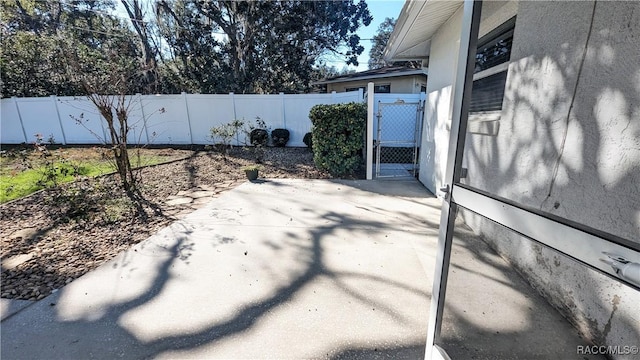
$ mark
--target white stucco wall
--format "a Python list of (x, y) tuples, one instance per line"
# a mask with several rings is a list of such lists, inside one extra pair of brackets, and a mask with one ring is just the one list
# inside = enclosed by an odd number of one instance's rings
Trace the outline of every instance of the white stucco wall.
[[(455, 81), (462, 17), (462, 6), (437, 32), (431, 40), (429, 67), (429, 76), (427, 86), (427, 97), (422, 137), (422, 145), (420, 149), (420, 164), (419, 179), (434, 195), (442, 185), (442, 180), (445, 173), (449, 138), (449, 131), (452, 115), (452, 87)], [(483, 36), (515, 15), (518, 7), (518, 1), (488, 1), (483, 4), (479, 37)]]
[[(520, 2), (498, 136), (468, 135), (465, 157), (468, 175), (464, 182), (481, 189), (518, 202), (636, 242), (640, 240), (640, 2), (598, 2), (593, 15), (593, 27), (588, 40), (593, 8), (593, 2)], [(619, 346), (640, 344), (640, 293), (498, 226), (476, 215), (465, 212), (465, 221), (518, 269), (524, 277), (585, 334), (599, 344)], [(586, 44), (586, 56), (580, 69)]]
[[(640, 2), (598, 2), (593, 18), (593, 26), (580, 76), (578, 74), (592, 18), (593, 2), (492, 2), (484, 2), (480, 32), (481, 37), (517, 13), (516, 29), (499, 130), (496, 136), (468, 134), (464, 163), (469, 175), (463, 182), (522, 204), (543, 210), (632, 241), (640, 242)], [(623, 346), (640, 344), (640, 293), (511, 232), (475, 214), (462, 210), (465, 222), (481, 235), (541, 293), (588, 337), (600, 345)], [(430, 70), (420, 158), (420, 181), (433, 193), (441, 186), (445, 168), (452, 111), (451, 104), (461, 22), (460, 10), (432, 38), (429, 66)], [(613, 358), (632, 358), (618, 355)]]
[(449, 140), (449, 131), (448, 127), (451, 122), (452, 110), (452, 85), (455, 81), (462, 17), (462, 8), (460, 8), (438, 31), (432, 39), (429, 66), (429, 76), (427, 84), (427, 97), (425, 107), (425, 119), (423, 124), (422, 143), (420, 150), (420, 164), (419, 179), (434, 195), (442, 183), (442, 179), (445, 173), (447, 152)]

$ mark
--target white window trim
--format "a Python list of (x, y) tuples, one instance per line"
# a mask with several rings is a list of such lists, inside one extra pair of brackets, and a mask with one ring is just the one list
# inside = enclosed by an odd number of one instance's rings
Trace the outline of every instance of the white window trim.
[(474, 74), (473, 78), (473, 82), (496, 74), (505, 71), (507, 71), (510, 63), (510, 61), (506, 62), (484, 70)]
[(479, 122), (498, 121), (500, 120), (502, 112), (501, 110), (497, 110), (495, 111), (489, 111), (483, 112), (469, 113), (468, 120), (470, 122)]

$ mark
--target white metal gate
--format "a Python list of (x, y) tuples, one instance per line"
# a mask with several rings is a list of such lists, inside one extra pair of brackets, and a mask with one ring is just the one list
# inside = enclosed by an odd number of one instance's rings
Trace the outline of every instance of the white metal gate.
[(374, 141), (375, 153), (374, 157), (376, 178), (392, 178), (415, 177), (418, 169), (418, 159), (423, 109), (423, 101), (415, 102), (405, 102), (401, 100), (392, 103), (386, 103), (378, 102), (376, 136)]

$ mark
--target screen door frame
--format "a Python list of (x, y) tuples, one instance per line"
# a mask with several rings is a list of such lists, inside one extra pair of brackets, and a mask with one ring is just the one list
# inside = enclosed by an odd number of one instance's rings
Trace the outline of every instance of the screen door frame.
[(618, 270), (605, 261), (609, 255), (614, 255), (631, 262), (640, 263), (640, 244), (632, 242), (598, 230), (515, 202), (460, 183), (469, 109), (482, 4), (482, 1), (464, 0), (462, 25), (454, 85), (453, 108), (446, 171), (440, 191), (444, 196), (442, 207), (429, 321), (425, 355), (425, 359), (450, 359), (445, 350), (438, 345), (442, 324), (448, 273), (451, 255), (452, 240), (455, 221), (459, 206), (506, 227), (527, 238), (561, 253), (584, 265), (635, 289), (640, 291), (640, 284), (626, 277)]

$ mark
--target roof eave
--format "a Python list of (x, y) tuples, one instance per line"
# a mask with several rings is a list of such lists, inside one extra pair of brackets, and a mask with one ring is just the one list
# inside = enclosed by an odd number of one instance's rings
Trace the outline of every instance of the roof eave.
[(384, 58), (388, 61), (418, 61), (430, 58), (429, 57), (430, 53), (431, 38), (429, 40), (419, 43), (409, 48), (402, 51), (398, 52), (390, 59)]
[(404, 5), (401, 11), (396, 24), (383, 53), (384, 60), (391, 61), (422, 60), (428, 59), (430, 51), (431, 39), (438, 31), (441, 26), (459, 9), (462, 4), (462, 0), (442, 1), (431, 0), (419, 1), (415, 1), (407, 0)]
[(369, 80), (381, 78), (392, 78), (396, 77), (409, 76), (421, 75), (428, 76), (428, 70), (424, 68), (411, 71), (404, 72), (395, 74), (380, 74), (366, 75), (361, 77), (341, 78), (329, 80), (323, 80), (311, 83), (311, 85), (320, 85), (336, 83), (349, 82), (356, 81)]
[(407, 0), (402, 8), (393, 31), (385, 47), (383, 54), (384, 59), (388, 61), (392, 61), (396, 60), (395, 56), (398, 52), (402, 41), (409, 31), (411, 26), (419, 14), (426, 2), (414, 2)]

